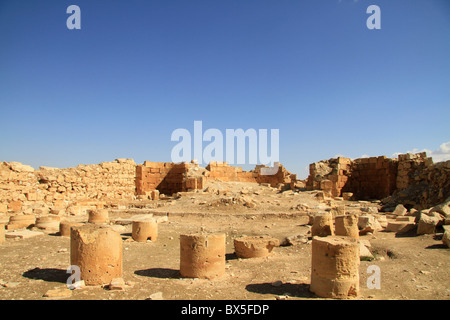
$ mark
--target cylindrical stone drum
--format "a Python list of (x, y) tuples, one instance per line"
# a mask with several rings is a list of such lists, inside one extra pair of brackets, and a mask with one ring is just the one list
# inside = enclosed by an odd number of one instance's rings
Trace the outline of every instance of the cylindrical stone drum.
[(84, 224), (77, 222), (61, 221), (59, 227), (59, 235), (62, 236), (66, 237), (70, 237), (71, 233), (71, 229), (72, 227), (81, 226)]
[(36, 220), (35, 215), (15, 215), (10, 217), (9, 223), (7, 228), (10, 229), (16, 229), (27, 228), (35, 224)]
[(357, 239), (359, 238), (359, 234), (358, 221), (359, 220), (358, 215), (354, 214), (350, 214), (348, 215), (344, 215), (336, 216), (335, 221), (335, 235), (348, 236)]
[(314, 217), (313, 224), (311, 230), (311, 235), (314, 236), (325, 237), (330, 235), (334, 235), (333, 224), (333, 216), (331, 212), (323, 212), (316, 214)]
[(225, 274), (225, 234), (208, 234), (198, 233), (200, 234), (180, 235), (180, 273), (182, 277), (195, 278), (201, 278), (212, 279), (221, 276)]
[(275, 246), (279, 246), (279, 240), (268, 236), (245, 236), (238, 238), (234, 239), (234, 246), (236, 255), (240, 258), (244, 258), (263, 257), (268, 256), (272, 251)]
[(110, 283), (113, 278), (122, 278), (122, 239), (119, 233), (106, 226), (91, 224), (77, 227), (72, 227), (71, 232), (71, 253), (71, 265), (75, 265), (79, 267), (81, 280), (84, 280), (86, 285), (100, 285)]
[(143, 220), (139, 220), (133, 221), (132, 228), (132, 237), (135, 241), (142, 242), (147, 241), (149, 238), (152, 242), (157, 240), (158, 230), (158, 226), (156, 221), (152, 219), (147, 219)]
[(1, 245), (4, 241), (5, 243), (5, 225), (1, 223), (0, 224), (0, 243)]
[(59, 231), (60, 217), (55, 215), (51, 216), (49, 215), (47, 216), (43, 216), (36, 218), (35, 228), (36, 227), (44, 230), (51, 231)]
[(358, 296), (359, 292), (359, 269), (360, 261), (358, 240), (345, 236), (331, 236), (327, 237), (315, 237), (312, 241), (312, 253), (311, 280), (310, 291), (321, 297), (341, 299)]
[(108, 209), (92, 209), (88, 210), (89, 217), (88, 222), (91, 223), (95, 223), (100, 224), (109, 222), (109, 218)]

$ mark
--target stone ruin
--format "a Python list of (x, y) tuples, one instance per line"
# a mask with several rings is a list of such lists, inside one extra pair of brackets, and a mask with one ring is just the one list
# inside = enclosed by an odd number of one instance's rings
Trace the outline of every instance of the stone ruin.
[(306, 184), (306, 190), (322, 190), (328, 197), (341, 197), (345, 199), (362, 200), (377, 199), (382, 200), (388, 209), (394, 208), (398, 203), (410, 208), (425, 209), (443, 202), (450, 195), (450, 160), (434, 164), (432, 158), (426, 156), (425, 152), (415, 154), (400, 154), (397, 159), (391, 159), (384, 156), (357, 159), (353, 160), (348, 158), (340, 157), (321, 161), (311, 164), (309, 168), (310, 172)]
[(133, 159), (117, 159), (112, 162), (104, 162), (93, 165), (80, 165), (76, 167), (62, 169), (50, 167), (41, 167), (36, 170), (30, 166), (15, 162), (4, 162), (0, 164), (0, 213), (48, 214), (52, 213), (57, 214), (62, 210), (74, 215), (85, 213), (90, 209), (102, 208), (106, 205), (118, 206), (135, 199), (158, 199), (159, 194), (172, 195), (179, 192), (205, 189), (208, 179), (218, 179), (225, 181), (264, 183), (273, 187), (284, 186), (289, 189), (291, 182), (296, 182), (296, 175), (289, 172), (281, 165), (275, 175), (261, 175), (260, 170), (262, 166), (258, 166), (250, 172), (243, 171), (241, 167), (232, 167), (226, 162), (212, 162), (205, 168), (201, 168), (196, 161), (177, 163), (152, 162), (146, 161), (142, 164), (137, 166)]
[(119, 159), (94, 165), (82, 165), (72, 168), (61, 169), (49, 167), (41, 167), (36, 170), (29, 166), (16, 162), (4, 162), (0, 164), (0, 213), (48, 214), (64, 210), (75, 215), (81, 211), (85, 213), (87, 209), (103, 208), (107, 203), (117, 206), (135, 199), (158, 199), (160, 194), (172, 196), (178, 192), (201, 190), (205, 188), (208, 180), (214, 180), (257, 183), (285, 189), (304, 187), (308, 190), (322, 190), (325, 196), (356, 200), (379, 199), (388, 207), (392, 208), (401, 203), (409, 208), (424, 209), (443, 202), (450, 193), (450, 161), (435, 163), (424, 153), (399, 155), (396, 160), (384, 156), (355, 159), (341, 157), (320, 161), (310, 165), (310, 172), (306, 181), (299, 180), (281, 165), (275, 175), (262, 175), (260, 165), (251, 171), (243, 171), (241, 167), (234, 167), (225, 162), (211, 162), (204, 168), (200, 167), (196, 161), (178, 163), (148, 162), (138, 165), (131, 159)]
[(276, 187), (280, 184), (290, 185), (291, 181), (296, 180), (296, 175), (292, 175), (280, 164), (276, 175), (261, 175), (261, 166), (256, 166), (255, 170), (248, 172), (242, 170), (242, 167), (235, 167), (231, 166), (226, 162), (211, 161), (205, 168), (201, 168), (195, 160), (190, 162), (176, 163), (162, 163), (145, 161), (143, 165), (136, 166), (136, 194), (142, 196), (151, 196), (152, 191), (157, 190), (161, 193), (170, 195), (178, 192), (191, 191), (205, 188), (208, 179), (218, 179), (222, 181), (265, 183), (271, 186)]
[[(49, 230), (59, 229), (60, 235), (71, 238), (71, 264), (81, 268), (81, 278), (86, 285), (101, 285), (108, 283), (114, 287), (122, 276), (122, 240), (119, 233), (107, 225), (109, 221), (107, 209), (133, 200), (157, 200), (160, 196), (205, 189), (209, 180), (263, 184), (283, 190), (296, 187), (303, 182), (280, 165), (275, 175), (261, 175), (261, 165), (248, 172), (224, 162), (212, 162), (202, 169), (196, 161), (177, 163), (145, 162), (138, 166), (132, 159), (118, 159), (113, 162), (106, 162), (96, 165), (81, 165), (75, 168), (62, 169), (42, 167), (37, 170), (16, 162), (0, 164), (0, 213), (11, 214), (6, 229), (11, 230), (26, 228), (33, 225)], [(417, 234), (434, 233), (437, 226), (450, 224), (450, 185), (449, 181), (450, 161), (435, 163), (423, 153), (399, 155), (397, 160), (383, 157), (362, 158), (354, 160), (342, 157), (317, 162), (310, 165), (310, 175), (305, 182), (306, 190), (317, 190), (323, 193), (324, 200), (328, 197), (337, 200), (381, 199), (381, 203), (392, 212), (388, 221), (384, 215), (355, 214), (339, 207), (336, 212), (328, 211), (310, 213), (312, 243), (311, 280), (310, 291), (321, 297), (340, 299), (359, 296), (359, 266), (362, 247), (358, 236), (383, 228), (388, 232), (405, 233), (417, 227)], [(198, 233), (180, 235), (180, 273), (182, 277), (213, 279), (225, 275), (225, 234)], [(234, 238), (235, 253), (240, 258), (266, 257), (280, 243), (277, 239), (260, 236)], [(150, 217), (133, 220), (132, 239), (139, 242), (157, 241), (158, 228), (157, 221)], [(61, 221), (59, 216), (63, 212), (74, 215), (84, 212), (90, 216), (87, 223)], [(0, 220), (0, 244), (5, 241), (5, 227)], [(443, 242), (450, 245), (449, 234), (445, 232)]]

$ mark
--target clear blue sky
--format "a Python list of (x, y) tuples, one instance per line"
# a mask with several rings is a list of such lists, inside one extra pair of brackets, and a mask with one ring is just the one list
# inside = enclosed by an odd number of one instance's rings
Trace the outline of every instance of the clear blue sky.
[[(435, 150), (450, 139), (450, 0), (321, 0), (192, 0), (90, 1), (82, 0), (0, 1), (0, 161), (18, 161), (35, 167), (44, 166), (68, 167), (132, 157), (138, 164), (146, 160), (168, 162), (175, 143), (169, 139), (176, 128), (185, 128), (193, 132), (194, 119), (203, 121), (203, 128), (232, 129), (280, 129), (280, 160), (290, 171), (306, 177), (305, 167), (310, 163), (340, 155), (351, 157), (387, 155), (417, 149)], [(68, 30), (66, 9), (71, 3), (81, 7), (81, 30)], [(381, 30), (368, 30), (366, 7), (376, 3), (381, 9)]]

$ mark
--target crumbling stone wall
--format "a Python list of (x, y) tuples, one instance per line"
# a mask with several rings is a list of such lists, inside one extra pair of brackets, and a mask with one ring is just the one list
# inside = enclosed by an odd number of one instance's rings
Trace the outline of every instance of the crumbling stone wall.
[(397, 159), (391, 159), (384, 156), (357, 159), (353, 160), (341, 157), (317, 162), (310, 165), (310, 172), (306, 185), (306, 190), (322, 190), (329, 196), (335, 197), (340, 196), (345, 192), (352, 192), (355, 199), (383, 199), (387, 205), (394, 205), (400, 203), (406, 204), (418, 208), (427, 208), (435, 205), (443, 201), (450, 196), (450, 161), (433, 164), (432, 158), (427, 157), (425, 152), (415, 154), (407, 154), (399, 155)]
[(187, 165), (184, 163), (165, 163), (145, 161), (143, 165), (138, 165), (136, 168), (136, 186), (137, 194), (145, 196), (146, 192), (158, 189), (162, 194), (170, 194), (178, 192), (182, 190), (183, 178), (183, 173), (187, 171)]
[(424, 178), (419, 176), (423, 173), (426, 168), (433, 164), (432, 158), (426, 156), (425, 152), (421, 153), (413, 154), (403, 154), (398, 156), (398, 173), (396, 181), (396, 186), (398, 190), (406, 189), (408, 186), (416, 184), (416, 182)]
[[(398, 189), (389, 197), (383, 200), (384, 206), (391, 208), (400, 203), (408, 207), (413, 207), (419, 210), (431, 207), (443, 202), (450, 197), (450, 160), (433, 164), (429, 158), (423, 157), (419, 158), (403, 158), (411, 166), (401, 166), (404, 173), (400, 176), (408, 178), (402, 178), (398, 184), (399, 179), (397, 179), (397, 185)], [(399, 174), (400, 172), (400, 166), (401, 162), (399, 162)], [(414, 160), (414, 163), (409, 162)]]
[(204, 179), (202, 175), (193, 176), (190, 173), (191, 169), (199, 168), (198, 164), (194, 162), (171, 163), (155, 162), (145, 161), (143, 165), (138, 165), (136, 168), (136, 193), (139, 195), (147, 195), (154, 190), (158, 190), (162, 194), (171, 195), (178, 192), (186, 191), (192, 189), (203, 189)]
[(63, 169), (47, 167), (41, 167), (36, 170), (29, 166), (16, 162), (3, 162), (0, 166), (0, 212), (47, 213), (49, 208), (66, 208), (74, 203), (92, 200), (100, 201), (134, 199), (135, 194), (135, 162), (131, 159), (118, 159), (114, 161), (91, 165), (80, 165), (76, 167)]
[(280, 184), (290, 184), (292, 179), (296, 180), (296, 175), (293, 175), (280, 164), (276, 173), (272, 175), (268, 175), (261, 174), (261, 169), (268, 166), (261, 165), (257, 165), (255, 169), (251, 171), (243, 171), (241, 167), (235, 167), (229, 166), (228, 162), (219, 162), (213, 161), (205, 168), (209, 171), (207, 175), (209, 179), (219, 179), (223, 181), (254, 182), (252, 183), (265, 183), (271, 185), (272, 187), (276, 187)]
[(163, 194), (170, 195), (180, 192), (205, 188), (208, 180), (213, 180), (218, 179), (224, 181), (248, 182), (257, 183), (266, 183), (275, 187), (281, 184), (290, 184), (291, 178), (296, 179), (296, 175), (292, 175), (280, 164), (275, 175), (261, 175), (261, 168), (265, 166), (257, 166), (256, 169), (248, 172), (242, 170), (242, 167), (237, 167), (229, 166), (228, 162), (211, 161), (205, 168), (201, 168), (195, 160), (190, 161), (192, 162), (174, 163), (153, 162), (145, 161), (143, 165), (136, 166), (136, 189), (137, 195), (149, 195), (151, 191), (156, 190)]
[(264, 183), (268, 184), (273, 187), (277, 187), (281, 185), (289, 186), (290, 188), (291, 183), (297, 180), (296, 174), (291, 174), (283, 165), (279, 164), (277, 172), (273, 175), (266, 174), (266, 175), (261, 174), (261, 169), (267, 166), (257, 166), (254, 171), (257, 175), (256, 174), (256, 179), (257, 183)]
[(379, 157), (375, 157), (355, 159), (351, 164), (348, 174), (348, 181), (342, 189), (342, 192), (352, 192), (357, 199), (381, 199), (390, 195), (396, 190), (397, 170), (397, 161), (394, 159), (390, 159), (384, 156)]
[(232, 181), (253, 182), (257, 182), (256, 178), (257, 174), (252, 172), (244, 172), (241, 167), (237, 167), (229, 166), (228, 162), (211, 161), (206, 167), (209, 172), (208, 177), (212, 179), (219, 179), (223, 181)]
[(334, 159), (325, 160), (310, 164), (310, 174), (305, 185), (307, 190), (322, 190), (331, 196), (335, 197), (340, 196), (342, 191), (348, 180), (349, 171), (352, 163), (351, 159), (343, 157), (339, 157)]

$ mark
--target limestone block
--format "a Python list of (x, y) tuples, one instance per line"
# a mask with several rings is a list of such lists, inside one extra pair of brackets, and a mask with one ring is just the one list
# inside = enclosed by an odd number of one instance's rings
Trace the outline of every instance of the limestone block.
[(151, 199), (154, 200), (159, 200), (160, 192), (158, 190), (154, 190), (152, 191), (151, 192)]
[(436, 227), (439, 223), (439, 219), (435, 216), (429, 216), (425, 214), (421, 214), (421, 216), (418, 224), (417, 233), (418, 235), (425, 234), (434, 234), (435, 232)]
[(403, 233), (407, 232), (413, 229), (417, 225), (413, 222), (403, 221), (389, 221), (385, 230), (386, 232), (390, 232)]
[(70, 247), (71, 265), (75, 265), (79, 267), (81, 280), (85, 281), (86, 285), (98, 285), (109, 284), (113, 279), (122, 277), (122, 239), (119, 233), (106, 226), (95, 224), (88, 224), (71, 228), (71, 240)]
[(450, 201), (446, 201), (446, 202), (440, 204), (434, 207), (430, 210), (430, 213), (435, 212), (436, 212), (444, 216), (445, 218), (450, 217)]
[(225, 275), (225, 234), (216, 234), (196, 233), (198, 234), (180, 235), (180, 273), (182, 277), (195, 278), (204, 278), (211, 279)]
[(317, 295), (321, 297), (342, 299), (344, 298), (355, 297), (359, 295), (359, 269), (360, 261), (359, 242), (355, 239), (344, 236), (329, 236), (327, 237), (315, 237), (312, 241), (312, 255), (311, 278), (310, 290)]
[(413, 216), (399, 216), (397, 217), (396, 217), (395, 221), (412, 222), (414, 223), (416, 218)]
[(59, 225), (59, 235), (65, 237), (70, 237), (72, 227), (82, 226), (83, 224), (79, 222), (73, 222), (65, 221), (61, 221)]
[(363, 215), (358, 217), (358, 228), (361, 230), (366, 230), (366, 232), (371, 232), (378, 231), (382, 229), (382, 227), (380, 223), (376, 217), (371, 215)]
[(5, 243), (5, 225), (0, 223), (0, 243), (1, 245), (4, 241)]
[(98, 223), (96, 224), (108, 223), (109, 221), (109, 213), (108, 209), (89, 209), (88, 211), (89, 217), (88, 222), (91, 223)]
[(347, 201), (352, 199), (353, 197), (353, 193), (349, 192), (343, 192), (342, 194), (343, 200)]
[(335, 221), (335, 233), (336, 235), (347, 236), (354, 238), (359, 238), (358, 219), (359, 221), (358, 215), (354, 214), (348, 214), (350, 215), (346, 215), (336, 216)]
[(443, 236), (442, 238), (443, 244), (444, 244), (448, 247), (450, 248), (450, 233), (449, 231), (445, 231)]
[(5, 237), (7, 238), (11, 238), (26, 239), (38, 236), (40, 236), (44, 235), (44, 233), (39, 231), (33, 231), (25, 229), (26, 230), (15, 230), (7, 232), (6, 231)]
[(407, 210), (402, 204), (398, 204), (400, 205), (397, 205), (393, 213), (393, 215), (400, 216), (406, 215), (407, 211)]
[(20, 201), (16, 200), (18, 201), (10, 201), (8, 204), (8, 210), (9, 210), (16, 213), (20, 212), (22, 209), (22, 201)]
[(27, 228), (35, 224), (36, 220), (35, 215), (13, 215), (15, 216), (11, 216), (9, 220), (9, 224), (7, 225), (7, 229), (10, 230), (16, 229)]
[(280, 244), (279, 240), (268, 236), (246, 236), (234, 239), (234, 244), (235, 252), (238, 257), (243, 258), (264, 257), (269, 255), (274, 247)]
[(43, 216), (36, 218), (36, 220), (35, 227), (48, 231), (55, 231), (55, 232), (59, 230), (60, 221), (60, 217), (55, 215), (46, 215), (48, 216)]
[(323, 212), (315, 215), (314, 218), (312, 226), (311, 231), (312, 236), (316, 236), (325, 237), (329, 235), (334, 235), (333, 221), (333, 217), (331, 212)]
[(156, 221), (152, 219), (144, 219), (140, 220), (137, 220), (133, 221), (132, 228), (132, 237), (135, 241), (142, 242), (147, 241), (149, 238), (152, 242), (157, 240), (158, 232), (158, 225)]

